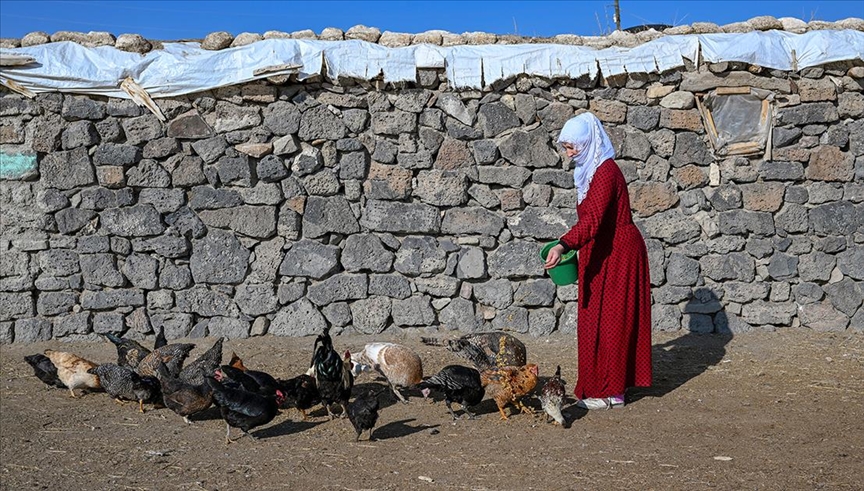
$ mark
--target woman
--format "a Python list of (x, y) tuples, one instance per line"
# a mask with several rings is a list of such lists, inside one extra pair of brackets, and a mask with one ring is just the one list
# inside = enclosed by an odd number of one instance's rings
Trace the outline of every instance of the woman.
[(625, 388), (636, 386), (650, 386), (652, 381), (650, 284), (646, 246), (640, 232), (633, 222), (626, 182), (621, 171), (613, 159), (615, 154), (609, 138), (598, 119), (592, 113), (584, 113), (571, 119), (564, 125), (558, 140), (575, 165), (574, 180), (577, 193), (577, 222), (548, 253), (545, 268), (557, 266), (562, 254), (570, 250), (579, 250), (578, 278), (579, 282), (577, 342), (578, 346), (578, 379), (574, 392), (578, 399), (577, 406), (587, 409), (603, 409), (623, 407)]

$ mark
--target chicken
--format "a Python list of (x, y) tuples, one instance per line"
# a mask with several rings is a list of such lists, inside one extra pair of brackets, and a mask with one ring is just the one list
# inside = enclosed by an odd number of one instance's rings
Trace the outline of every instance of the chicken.
[(356, 433), (356, 437), (355, 441), (359, 441), (360, 436), (363, 431), (369, 430), (369, 441), (373, 441), (372, 434), (373, 430), (378, 418), (379, 403), (375, 394), (368, 394), (357, 398), (347, 406), (347, 410), (348, 418), (354, 428)]
[(265, 396), (258, 393), (228, 387), (221, 384), (213, 378), (207, 377), (206, 381), (212, 391), (213, 397), (219, 406), (222, 417), (226, 422), (226, 445), (231, 442), (230, 435), (231, 427), (240, 428), (244, 434), (256, 439), (249, 431), (254, 428), (269, 423), (278, 413), (278, 408), (283, 396), (281, 391), (277, 390), (274, 396)]
[(214, 372), (220, 366), (222, 359), (223, 338), (220, 337), (213, 346), (193, 362), (184, 367), (179, 374), (180, 379), (192, 385), (201, 385), (205, 384), (204, 378), (207, 376), (213, 376)]
[(151, 376), (141, 377), (131, 368), (114, 364), (103, 364), (89, 370), (87, 372), (98, 376), (103, 389), (118, 402), (123, 404), (122, 400), (139, 401), (139, 412), (144, 413), (143, 402), (152, 402), (160, 396), (160, 385), (158, 380)]
[(165, 363), (168, 374), (172, 377), (177, 377), (180, 372), (184, 362), (194, 348), (195, 344), (169, 344), (157, 349), (156, 349), (141, 360), (136, 370), (141, 376), (156, 376), (156, 369), (160, 363)]
[(207, 384), (201, 385), (192, 385), (178, 379), (170, 374), (165, 364), (159, 360), (156, 366), (155, 375), (161, 384), (162, 397), (164, 405), (182, 417), (186, 423), (192, 424), (188, 417), (205, 410), (211, 406), (213, 402), (212, 392)]
[(497, 404), (502, 420), (508, 420), (504, 407), (509, 403), (513, 403), (523, 412), (533, 414), (533, 411), (521, 403), (521, 398), (529, 394), (536, 387), (539, 371), (536, 364), (530, 364), (520, 367), (508, 366), (484, 371), (480, 373), (482, 384)]
[(236, 353), (232, 352), (230, 360), (228, 364), (228, 365), (241, 370), (245, 371), (246, 367), (244, 366), (243, 362), (240, 358)]
[(540, 400), (543, 410), (547, 413), (547, 423), (551, 416), (555, 423), (565, 427), (565, 421), (561, 411), (562, 402), (565, 394), (565, 383), (561, 378), (561, 365), (557, 366), (555, 374), (545, 383), (541, 390)]
[(470, 419), (476, 418), (475, 414), (471, 413), (468, 407), (478, 405), (484, 397), (485, 389), (482, 384), (480, 374), (476, 369), (457, 365), (448, 365), (436, 374), (428, 378), (417, 385), (425, 397), (429, 396), (430, 389), (436, 389), (444, 392), (446, 406), (454, 421), (458, 419), (451, 406), (453, 402), (459, 403)]
[(344, 359), (340, 359), (338, 353), (333, 349), (332, 340), (329, 334), (329, 327), (326, 327), (322, 335), (317, 336), (314, 346), (314, 352), (312, 362), (312, 368), (322, 402), (331, 421), (334, 417), (329, 406), (337, 402), (342, 406), (343, 411), (341, 417), (345, 417), (347, 412), (347, 405), (353, 385), (353, 377), (351, 370), (350, 352), (346, 351)]
[(105, 336), (115, 345), (117, 352), (117, 365), (128, 367), (134, 370), (145, 357), (151, 353), (151, 351), (136, 341), (129, 339), (119, 337), (111, 333), (106, 333)]
[(278, 387), (278, 383), (275, 378), (265, 372), (250, 370), (245, 371), (226, 365), (224, 365), (217, 369), (214, 378), (218, 381), (232, 388), (241, 388), (247, 391), (261, 393), (259, 394), (270, 396), (274, 395)]
[(154, 342), (154, 350), (162, 347), (167, 345), (167, 340), (164, 333), (164, 327), (160, 326)]
[(277, 380), (278, 389), (282, 391), (284, 398), (280, 408), (287, 409), (292, 407), (299, 410), (304, 421), (307, 419), (306, 411), (316, 404), (320, 402), (321, 398), (314, 378), (305, 374), (286, 380)]
[(67, 387), (60, 380), (58, 377), (57, 369), (51, 361), (51, 360), (42, 354), (34, 354), (24, 357), (24, 360), (33, 368), (35, 376), (41, 380), (44, 384), (59, 388), (64, 389)]
[(404, 403), (408, 402), (396, 387), (408, 388), (417, 384), (422, 380), (423, 375), (422, 362), (419, 356), (411, 349), (402, 345), (391, 343), (368, 343), (361, 352), (351, 354), (351, 360), (353, 364), (352, 375), (356, 376), (365, 371), (374, 369), (381, 373), (387, 380), (392, 390), (398, 399)]
[(467, 334), (455, 339), (420, 338), (424, 344), (435, 346), (443, 346), (470, 362), (479, 370), (486, 370), (492, 368), (506, 366), (522, 366), (527, 363), (526, 347), (520, 340), (509, 334), (501, 332), (487, 332)]
[(59, 379), (69, 390), (72, 398), (76, 397), (74, 391), (76, 388), (91, 389), (97, 389), (101, 388), (99, 377), (88, 372), (88, 370), (99, 365), (71, 353), (56, 351), (50, 349), (46, 349), (43, 354), (48, 357), (57, 370), (57, 375)]

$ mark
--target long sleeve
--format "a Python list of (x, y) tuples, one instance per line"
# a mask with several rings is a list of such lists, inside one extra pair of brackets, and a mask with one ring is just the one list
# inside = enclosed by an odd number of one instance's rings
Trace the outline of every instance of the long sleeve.
[(577, 223), (559, 240), (567, 250), (578, 250), (593, 239), (597, 233), (606, 213), (612, 209), (611, 205), (616, 198), (615, 171), (617, 167), (613, 160), (608, 160), (598, 168), (591, 182), (589, 190), (581, 204), (577, 207), (578, 215)]

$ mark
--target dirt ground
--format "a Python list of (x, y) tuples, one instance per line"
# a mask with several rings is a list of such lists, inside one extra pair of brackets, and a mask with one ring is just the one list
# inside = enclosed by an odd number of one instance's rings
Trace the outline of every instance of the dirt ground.
[[(328, 421), (319, 405), (307, 422), (300, 422), (299, 413), (283, 411), (271, 424), (253, 431), (260, 439), (243, 438), (226, 447), (224, 440), (225, 425), (214, 410), (188, 425), (167, 408), (138, 413), (136, 404), (121, 406), (99, 392), (72, 400), (66, 391), (46, 388), (21, 358), (49, 347), (72, 351), (98, 362), (115, 362), (114, 346), (108, 343), (51, 343), (5, 346), (0, 351), (0, 485), (4, 489), (293, 489), (362, 490), (377, 489), (593, 489), (626, 487), (632, 489), (862, 489), (864, 439), (864, 334), (825, 334), (789, 329), (771, 333), (756, 333), (727, 337), (687, 334), (654, 334), (655, 387), (629, 393), (625, 409), (589, 412), (570, 406), (565, 411), (569, 429), (546, 424), (543, 418), (520, 414), (500, 422), (494, 402), (487, 399), (479, 406), (480, 420), (451, 421), (442, 402), (430, 403), (414, 397), (407, 406), (390, 400), (381, 411), (374, 441), (357, 441), (348, 419)], [(225, 361), (232, 350), (241, 355), (247, 366), (287, 378), (306, 370), (314, 338), (264, 338), (225, 342)], [(529, 357), (548, 377), (560, 363), (570, 392), (575, 380), (575, 342), (572, 337), (556, 336), (546, 340), (525, 339)], [(459, 359), (445, 349), (421, 345), (418, 331), (397, 336), (386, 332), (375, 340), (396, 341), (415, 348), (422, 357), (427, 375)], [(371, 337), (343, 336), (333, 338), (337, 350), (361, 347)], [(355, 392), (383, 382), (366, 373), (359, 378)], [(214, 339), (199, 340), (193, 357), (211, 345)]]

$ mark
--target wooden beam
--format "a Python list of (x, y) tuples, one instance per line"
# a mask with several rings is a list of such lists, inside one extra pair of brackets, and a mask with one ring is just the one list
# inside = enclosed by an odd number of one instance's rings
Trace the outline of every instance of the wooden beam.
[(153, 113), (162, 122), (166, 121), (166, 118), (159, 107), (146, 91), (136, 82), (130, 77), (128, 77), (121, 82), (120, 87), (123, 91), (130, 95), (131, 99), (140, 106), (145, 107)]

